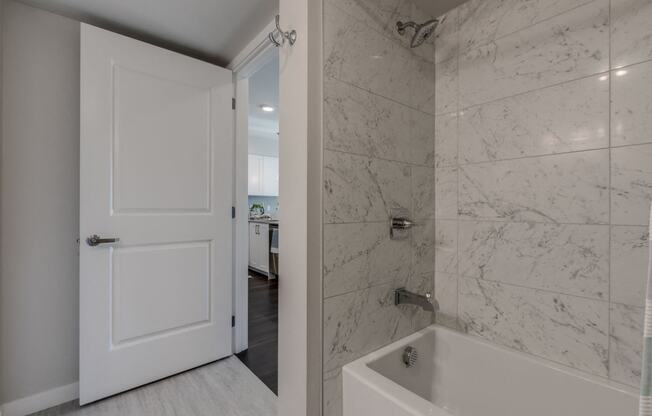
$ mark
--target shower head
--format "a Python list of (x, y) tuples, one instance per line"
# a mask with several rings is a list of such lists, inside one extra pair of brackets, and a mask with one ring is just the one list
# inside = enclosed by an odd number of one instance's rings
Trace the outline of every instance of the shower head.
[(411, 21), (409, 22), (405, 22), (397, 21), (397, 29), (398, 33), (402, 35), (405, 33), (405, 29), (409, 27), (413, 28), (415, 32), (412, 39), (410, 44), (411, 48), (415, 48), (419, 46), (427, 40), (433, 33), (435, 29), (440, 22), (437, 18), (420, 24)]

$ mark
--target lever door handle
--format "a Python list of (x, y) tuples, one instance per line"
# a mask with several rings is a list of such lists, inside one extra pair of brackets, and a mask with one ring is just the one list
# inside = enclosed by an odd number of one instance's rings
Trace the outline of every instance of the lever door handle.
[(93, 247), (102, 244), (107, 244), (119, 242), (121, 240), (118, 238), (100, 238), (98, 235), (94, 234), (87, 238), (86, 241), (88, 245)]

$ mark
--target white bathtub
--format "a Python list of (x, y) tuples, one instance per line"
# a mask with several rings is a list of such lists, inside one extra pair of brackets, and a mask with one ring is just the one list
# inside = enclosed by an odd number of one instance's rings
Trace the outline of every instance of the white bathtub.
[[(343, 369), (343, 400), (344, 416), (553, 416), (636, 416), (638, 407), (637, 394), (634, 389), (585, 374), (510, 350), (492, 345), (479, 339), (437, 326), (432, 326), (346, 365)], [(406, 368), (401, 359), (404, 348), (409, 345), (415, 347), (420, 355), (414, 367)]]

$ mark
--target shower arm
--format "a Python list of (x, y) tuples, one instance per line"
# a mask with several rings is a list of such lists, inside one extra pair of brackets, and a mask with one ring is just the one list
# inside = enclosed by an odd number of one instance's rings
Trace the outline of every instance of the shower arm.
[(404, 22), (398, 21), (397, 24), (397, 29), (398, 33), (402, 35), (405, 33), (405, 29), (409, 27), (415, 29), (419, 26), (414, 22), (410, 21), (411, 22)]

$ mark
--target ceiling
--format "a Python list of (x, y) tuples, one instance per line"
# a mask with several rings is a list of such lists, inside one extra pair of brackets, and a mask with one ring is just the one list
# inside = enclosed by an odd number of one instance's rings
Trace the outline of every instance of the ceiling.
[(278, 0), (22, 0), (24, 3), (126, 35), (220, 65), (225, 66), (272, 20), (278, 11)]
[[(279, 71), (278, 53), (274, 58), (249, 78), (249, 123), (250, 135), (256, 135), (274, 140), (278, 139), (277, 133), (278, 129)], [(271, 106), (276, 110), (273, 112), (263, 112), (260, 105), (267, 105)]]
[(430, 13), (432, 17), (437, 17), (445, 13), (466, 2), (466, 0), (414, 0), (418, 5), (426, 11)]

